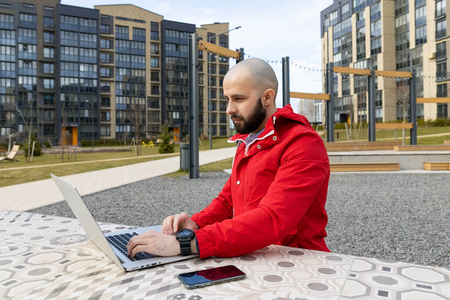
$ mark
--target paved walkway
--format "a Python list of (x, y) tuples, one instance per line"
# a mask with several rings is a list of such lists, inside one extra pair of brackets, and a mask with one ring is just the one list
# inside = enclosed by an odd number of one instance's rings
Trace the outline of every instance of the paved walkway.
[[(128, 184), (134, 182), (175, 172), (180, 169), (180, 156), (174, 157), (107, 169), (66, 176), (62, 177), (76, 186), (82, 196)], [(47, 179), (33, 182), (4, 187), (0, 187), (0, 210), (6, 210), (25, 211), (39, 207), (59, 202), (64, 200), (52, 179)], [(235, 147), (204, 151), (200, 151), (199, 162), (202, 165), (221, 160), (233, 157), (235, 152)]]

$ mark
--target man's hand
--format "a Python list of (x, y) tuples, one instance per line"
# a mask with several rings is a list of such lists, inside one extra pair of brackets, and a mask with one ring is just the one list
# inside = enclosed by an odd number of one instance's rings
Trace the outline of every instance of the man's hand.
[(131, 238), (127, 246), (129, 256), (133, 257), (139, 252), (144, 252), (159, 256), (173, 256), (181, 254), (180, 245), (175, 236), (171, 235), (164, 234), (156, 231), (151, 230), (147, 232)]
[(198, 229), (198, 227), (196, 223), (190, 219), (190, 218), (187, 213), (184, 212), (179, 214), (175, 215), (168, 216), (168, 217), (164, 219), (163, 224), (161, 230), (162, 233), (169, 234), (173, 234), (181, 230), (182, 229), (190, 229), (194, 231)]

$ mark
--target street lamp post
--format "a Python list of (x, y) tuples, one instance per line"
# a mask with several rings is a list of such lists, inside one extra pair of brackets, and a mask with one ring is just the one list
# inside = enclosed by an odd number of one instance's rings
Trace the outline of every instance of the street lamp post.
[[(211, 81), (211, 69), (210, 71), (212, 57), (212, 53), (208, 50), (208, 59), (207, 63), (208, 75), (208, 111), (209, 135), (209, 147), (212, 148), (212, 112)], [(208, 37), (208, 42), (212, 43), (216, 36), (219, 36), (223, 34), (227, 33), (231, 31), (236, 30), (241, 28), (241, 26), (238, 26), (234, 28), (226, 31), (219, 34), (216, 34), (210, 37)]]

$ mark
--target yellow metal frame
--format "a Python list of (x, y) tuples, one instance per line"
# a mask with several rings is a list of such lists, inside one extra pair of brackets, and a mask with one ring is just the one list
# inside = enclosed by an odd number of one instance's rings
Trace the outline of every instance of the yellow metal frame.
[(199, 41), (198, 44), (198, 49), (201, 50), (205, 50), (209, 52), (213, 52), (214, 53), (222, 56), (234, 58), (238, 60), (239, 60), (240, 54), (238, 51), (234, 51), (227, 48), (223, 47), (207, 42), (203, 41)]

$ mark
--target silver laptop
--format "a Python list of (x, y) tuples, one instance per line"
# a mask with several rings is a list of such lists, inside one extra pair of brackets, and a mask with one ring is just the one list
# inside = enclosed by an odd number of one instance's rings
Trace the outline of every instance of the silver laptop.
[(117, 264), (123, 271), (129, 271), (141, 269), (188, 259), (199, 256), (197, 255), (163, 257), (155, 256), (141, 252), (133, 258), (128, 257), (126, 246), (131, 237), (145, 232), (149, 230), (153, 230), (160, 231), (161, 226), (144, 227), (104, 234), (93, 217), (74, 185), (52, 174), (50, 174), (76, 217), (92, 241), (97, 245), (100, 250)]

